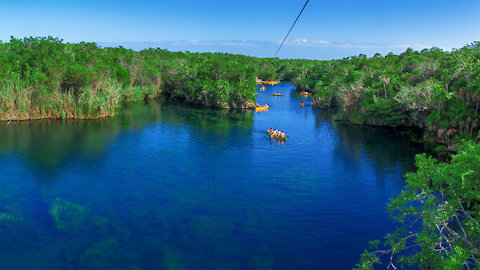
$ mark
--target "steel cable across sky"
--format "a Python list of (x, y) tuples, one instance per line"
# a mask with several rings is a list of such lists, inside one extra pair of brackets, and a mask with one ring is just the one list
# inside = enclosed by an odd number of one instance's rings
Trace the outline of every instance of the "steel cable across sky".
[(298, 15), (296, 19), (292, 25), (290, 29), (283, 40), (281, 44), (277, 50), (273, 58), (275, 58), (278, 53), (283, 45), (288, 36), (298, 20), (302, 13), (309, 1), (310, 0), (307, 0), (304, 5), (302, 9)]

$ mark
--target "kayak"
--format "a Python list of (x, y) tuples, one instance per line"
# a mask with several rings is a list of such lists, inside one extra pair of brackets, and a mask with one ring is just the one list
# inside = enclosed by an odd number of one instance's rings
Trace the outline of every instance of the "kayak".
[(270, 81), (262, 81), (262, 83), (272, 85), (278, 84), (280, 82), (276, 81), (272, 81), (268, 80)]
[(272, 96), (285, 96), (282, 94), (276, 93), (272, 93)]
[(269, 109), (269, 106), (268, 105), (264, 107), (259, 107), (255, 108), (256, 110), (256, 112), (265, 111)]
[(269, 135), (273, 138), (280, 140), (286, 141), (287, 139), (287, 137), (279, 137), (275, 135), (272, 135), (268, 129), (267, 131), (268, 135)]

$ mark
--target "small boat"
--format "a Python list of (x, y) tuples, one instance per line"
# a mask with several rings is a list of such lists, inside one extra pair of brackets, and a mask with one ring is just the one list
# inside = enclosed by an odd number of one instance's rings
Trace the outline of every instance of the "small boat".
[(310, 96), (313, 94), (311, 93), (305, 92), (301, 92), (300, 95), (306, 96)]
[(272, 93), (272, 96), (285, 96), (283, 94), (277, 93)]
[(278, 84), (280, 82), (276, 81), (272, 81), (268, 80), (269, 81), (262, 81), (262, 83), (272, 85)]
[(275, 135), (271, 134), (269, 130), (267, 130), (268, 135), (272, 137), (273, 138), (280, 140), (286, 141), (287, 139), (287, 137), (279, 137)]
[(264, 107), (258, 107), (254, 108), (256, 109), (256, 112), (265, 111), (269, 109), (269, 106), (268, 105)]

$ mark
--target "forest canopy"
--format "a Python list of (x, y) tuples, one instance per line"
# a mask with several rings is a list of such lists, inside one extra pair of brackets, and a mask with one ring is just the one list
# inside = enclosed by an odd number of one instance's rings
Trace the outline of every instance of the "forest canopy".
[(292, 81), (301, 90), (313, 92), (319, 103), (331, 107), (337, 108), (339, 112), (337, 119), (363, 124), (397, 127), (399, 126), (419, 128), (425, 130), (427, 140), (449, 146), (454, 150), (457, 142), (466, 139), (475, 139), (479, 137), (480, 83), (480, 42), (475, 42), (460, 49), (449, 52), (445, 52), (438, 48), (425, 49), (419, 52), (410, 49), (399, 55), (389, 54), (383, 57), (379, 53), (369, 58), (365, 55), (354, 56), (338, 60), (316, 62), (310, 65)]
[(158, 96), (162, 93), (173, 98), (181, 98), (188, 102), (223, 108), (253, 107), (255, 103), (255, 77), (256, 71), (250, 63), (252, 59), (246, 56), (212, 53), (171, 52), (160, 49), (147, 49), (138, 52), (121, 47), (115, 48), (100, 48), (94, 43), (64, 43), (57, 38), (47, 37), (31, 37), (22, 39), (12, 38), (8, 43), (0, 43), (0, 120), (19, 120), (45, 118), (93, 118), (113, 116), (120, 102), (128, 100), (135, 100)]

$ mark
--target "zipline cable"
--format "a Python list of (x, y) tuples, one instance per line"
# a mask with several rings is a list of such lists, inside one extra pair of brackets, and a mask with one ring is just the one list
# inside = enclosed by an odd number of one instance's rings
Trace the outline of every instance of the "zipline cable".
[(287, 38), (297, 21), (301, 15), (307, 4), (308, 4), (309, 0), (307, 0), (305, 4), (299, 14), (296, 19), (292, 25), (290, 29), (286, 35), (280, 46), (277, 50), (273, 58), (275, 58), (277, 55), (279, 51), (283, 45)]

